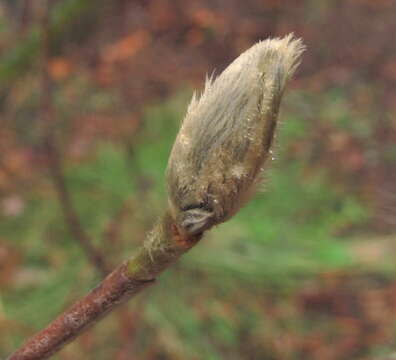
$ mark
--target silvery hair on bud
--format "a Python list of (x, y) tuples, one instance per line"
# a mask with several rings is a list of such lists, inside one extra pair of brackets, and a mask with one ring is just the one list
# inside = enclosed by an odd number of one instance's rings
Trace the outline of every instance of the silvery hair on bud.
[(254, 192), (256, 185), (260, 180), (263, 166), (270, 154), (281, 99), (286, 83), (296, 70), (304, 47), (300, 39), (294, 39), (292, 34), (281, 39), (277, 38), (258, 42), (238, 57), (215, 79), (207, 78), (203, 94), (198, 97), (194, 94), (173, 147), (169, 160), (167, 172), (167, 183), (171, 213), (180, 231), (190, 235), (197, 234), (215, 225), (225, 221), (235, 214)]

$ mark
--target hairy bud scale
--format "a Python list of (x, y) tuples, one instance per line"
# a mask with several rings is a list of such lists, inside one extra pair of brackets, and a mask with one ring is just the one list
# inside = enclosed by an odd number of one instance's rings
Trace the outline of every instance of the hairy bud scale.
[(206, 80), (205, 89), (200, 97), (194, 95), (170, 155), (167, 172), (168, 193), (171, 212), (180, 230), (188, 234), (196, 234), (227, 220), (237, 212), (253, 193), (259, 180), (265, 162), (270, 155), (270, 151), (273, 140), (281, 98), (286, 84), (298, 65), (300, 56), (304, 49), (301, 41), (290, 35), (282, 39), (271, 39), (259, 42), (243, 53), (233, 62), (215, 79), (210, 78)]

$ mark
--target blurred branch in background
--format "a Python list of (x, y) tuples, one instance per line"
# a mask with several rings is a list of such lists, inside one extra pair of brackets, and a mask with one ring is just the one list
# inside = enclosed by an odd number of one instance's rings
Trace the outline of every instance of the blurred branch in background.
[(62, 161), (59, 149), (56, 144), (55, 134), (56, 122), (56, 110), (53, 104), (53, 85), (49, 74), (49, 70), (51, 53), (51, 37), (50, 16), (53, 5), (53, 0), (43, 0), (41, 19), (41, 42), (42, 46), (41, 50), (42, 62), (41, 67), (42, 71), (41, 86), (41, 111), (40, 115), (42, 123), (40, 124), (43, 131), (43, 143), (48, 159), (48, 163), (51, 176), (66, 223), (73, 238), (78, 241), (87, 258), (102, 276), (106, 276), (109, 272), (110, 268), (106, 263), (106, 259), (94, 245), (91, 239), (84, 230), (81, 222), (72, 202), (72, 198), (66, 183), (62, 168)]
[[(48, 161), (49, 173), (59, 200), (59, 204), (62, 210), (65, 222), (73, 239), (78, 242), (88, 260), (100, 275), (104, 278), (110, 273), (111, 266), (109, 261), (99, 247), (95, 247), (93, 240), (84, 229), (82, 222), (73, 204), (72, 196), (66, 182), (62, 164), (62, 156), (57, 144), (56, 135), (57, 120), (56, 108), (53, 101), (54, 84), (49, 72), (51, 64), (51, 42), (54, 38), (50, 22), (51, 14), (55, 4), (53, 0), (43, 0), (41, 11), (41, 81), (41, 108), (40, 115), (42, 123), (39, 124), (43, 135), (43, 144)], [(105, 228), (102, 239), (103, 243), (112, 244), (115, 242), (120, 232), (120, 225), (123, 220), (128, 209), (129, 202), (126, 201)], [(123, 309), (119, 314), (120, 320), (120, 334), (127, 333), (125, 343), (129, 344), (129, 352), (132, 352), (131, 346), (133, 346), (131, 327), (130, 321), (136, 316), (127, 309)]]

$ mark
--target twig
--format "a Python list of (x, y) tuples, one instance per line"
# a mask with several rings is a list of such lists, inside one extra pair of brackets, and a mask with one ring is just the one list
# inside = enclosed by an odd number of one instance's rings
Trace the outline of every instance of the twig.
[(154, 282), (155, 278), (159, 274), (198, 241), (201, 236), (181, 237), (174, 223), (169, 215), (165, 215), (152, 233), (154, 237), (150, 240), (155, 243), (167, 244), (162, 247), (152, 248), (142, 247), (136, 256), (125, 262), (104, 279), (100, 285), (56, 319), (45, 329), (33, 337), (19, 350), (9, 357), (9, 360), (35, 360), (47, 358), (78, 336), (84, 329), (93, 324), (120, 304), (124, 303), (143, 289)]
[(41, 113), (44, 138), (43, 143), (48, 159), (50, 173), (62, 210), (65, 220), (70, 232), (83, 249), (87, 258), (104, 277), (109, 273), (109, 269), (101, 253), (92, 245), (92, 240), (86, 233), (83, 228), (78, 215), (74, 208), (70, 194), (63, 173), (60, 155), (56, 143), (54, 133), (54, 126), (55, 112), (52, 99), (53, 85), (48, 70), (50, 54), (50, 13), (52, 0), (44, 0), (43, 4), (41, 25), (42, 37), (42, 59), (41, 82)]
[(289, 36), (283, 39), (269, 40), (257, 44), (237, 58), (215, 81), (209, 80), (200, 99), (193, 98), (172, 150), (168, 165), (167, 180), (170, 207), (151, 232), (137, 254), (114, 270), (100, 285), (31, 339), (11, 356), (8, 360), (35, 360), (47, 358), (80, 334), (83, 330), (154, 282), (157, 276), (199, 241), (204, 231), (229, 219), (252, 193), (258, 181), (265, 162), (270, 155), (281, 97), (286, 83), (296, 68), (303, 47), (300, 41)]

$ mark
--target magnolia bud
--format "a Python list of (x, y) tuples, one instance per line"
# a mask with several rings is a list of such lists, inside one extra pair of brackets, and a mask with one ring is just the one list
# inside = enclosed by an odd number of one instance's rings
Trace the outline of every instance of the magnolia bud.
[(270, 151), (273, 140), (281, 98), (287, 81), (297, 68), (301, 53), (305, 50), (302, 42), (290, 35), (282, 39), (270, 39), (259, 42), (243, 53), (233, 62), (215, 79), (210, 78), (206, 80), (205, 88), (200, 98), (194, 94), (170, 155), (167, 172), (167, 181), (171, 213), (180, 231), (190, 235), (196, 234), (225, 221), (235, 214), (253, 193), (261, 178), (262, 169), (267, 158), (271, 156)]

